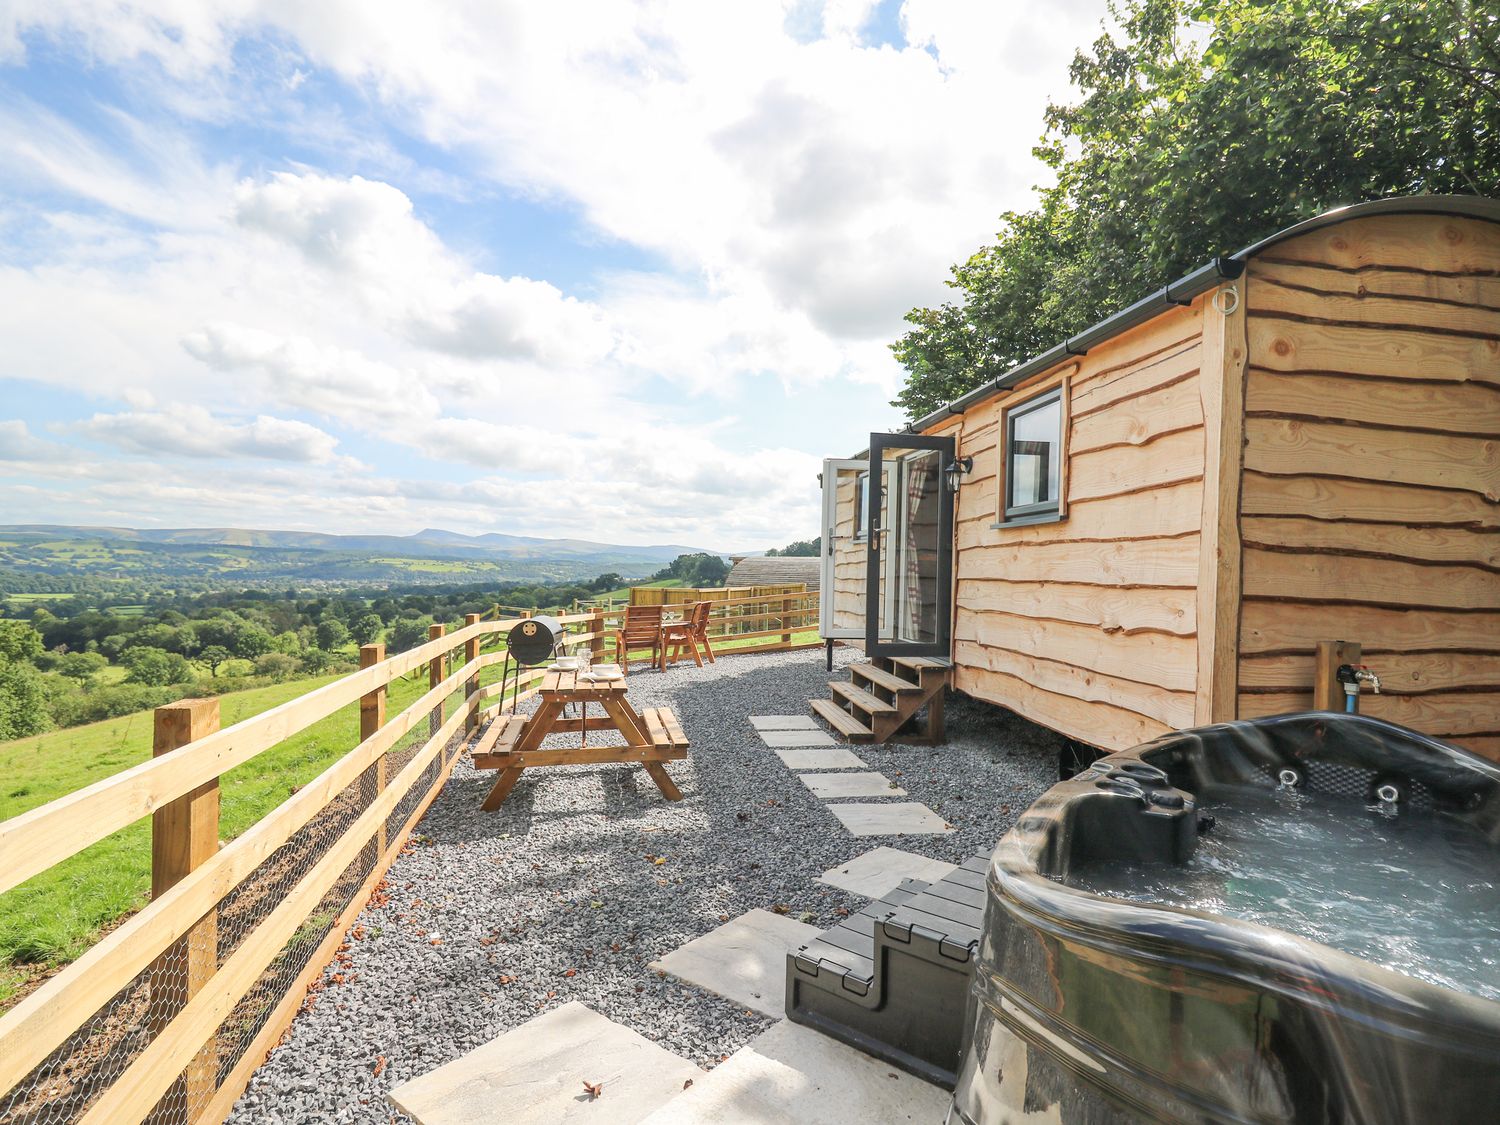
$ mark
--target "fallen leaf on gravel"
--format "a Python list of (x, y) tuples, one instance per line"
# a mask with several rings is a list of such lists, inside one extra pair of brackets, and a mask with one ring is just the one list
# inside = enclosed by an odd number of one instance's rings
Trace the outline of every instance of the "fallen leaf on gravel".
[(589, 1095), (591, 1101), (599, 1098), (602, 1094), (602, 1083), (590, 1083), (585, 1080), (582, 1084)]
[(777, 914), (782, 915), (789, 913), (790, 907), (785, 904), (774, 904), (772, 907), (772, 911)]
[(499, 983), (502, 985), (506, 985), (514, 983), (517, 978), (513, 975), (502, 975), (499, 979)]
[(660, 866), (666, 863), (666, 857), (655, 857), (653, 860), (654, 865)]
[(428, 943), (432, 946), (441, 946), (443, 943), (443, 939), (439, 938), (434, 938)]
[(843, 917), (849, 916), (850, 912), (848, 908), (844, 907), (838, 907), (835, 911), (836, 915)]
[(378, 1078), (383, 1072), (387, 1065), (387, 1058), (383, 1055), (379, 1055), (373, 1069), (373, 1075)]
[(725, 914), (721, 914), (717, 917), (720, 922), (725, 922), (729, 921), (729, 915)]
[(621, 951), (621, 944), (617, 942), (612, 943), (610, 947), (611, 951), (617, 953)]
[(604, 904), (600, 901), (596, 900), (592, 900), (591, 905), (593, 909), (597, 910), (602, 908)]
[(551, 999), (555, 998), (557, 994), (555, 990), (547, 992), (546, 996), (547, 999)]
[(737, 820), (745, 823), (751, 819), (751, 814), (745, 811), (741, 811), (736, 814)]
[(577, 974), (577, 969), (570, 968), (563, 973), (563, 976), (567, 978), (575, 977)]

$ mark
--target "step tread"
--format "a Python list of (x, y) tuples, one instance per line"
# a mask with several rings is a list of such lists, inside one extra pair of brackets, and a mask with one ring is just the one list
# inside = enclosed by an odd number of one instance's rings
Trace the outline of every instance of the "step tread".
[(860, 678), (893, 692), (920, 692), (924, 690), (920, 684), (879, 668), (872, 664), (861, 663), (850, 666), (851, 676)]
[(852, 739), (873, 739), (873, 731), (830, 699), (810, 699), (809, 703), (812, 709), (839, 732)]
[(887, 658), (895, 664), (915, 670), (933, 669), (940, 670), (947, 670), (952, 668), (952, 662), (948, 659), (929, 657), (892, 656)]
[(830, 682), (830, 688), (833, 693), (847, 700), (852, 704), (872, 715), (881, 714), (898, 714), (899, 708), (894, 704), (888, 703), (852, 684), (840, 681)]

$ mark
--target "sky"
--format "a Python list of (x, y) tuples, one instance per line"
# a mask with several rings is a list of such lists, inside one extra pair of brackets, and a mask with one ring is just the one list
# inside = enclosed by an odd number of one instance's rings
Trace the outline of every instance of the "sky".
[(1033, 155), (1047, 101), (1068, 99), (1071, 56), (1100, 33), (1105, 0), (798, 0), (498, 3), (493, 0), (3, 0), (0, 20), (0, 522), (410, 533), (427, 528), (758, 550), (817, 534), (820, 459), (848, 455), (905, 419), (889, 403), (904, 374), (889, 352), (909, 309), (945, 300), (949, 267), (994, 237), (1002, 211), (1029, 206), (1046, 172)]

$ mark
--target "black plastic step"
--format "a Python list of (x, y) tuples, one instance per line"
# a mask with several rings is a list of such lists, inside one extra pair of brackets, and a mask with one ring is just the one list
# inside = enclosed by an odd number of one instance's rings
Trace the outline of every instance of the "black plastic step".
[(787, 1017), (950, 1090), (956, 1081), (967, 994), (982, 923), (987, 856), (976, 856), (935, 884), (910, 879), (787, 957)]

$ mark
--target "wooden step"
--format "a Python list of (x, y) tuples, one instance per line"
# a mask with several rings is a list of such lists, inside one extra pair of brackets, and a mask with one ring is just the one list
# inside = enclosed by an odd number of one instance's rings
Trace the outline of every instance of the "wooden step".
[(896, 714), (899, 709), (895, 704), (888, 703), (852, 684), (841, 682), (833, 682), (829, 685), (834, 696), (840, 697), (859, 709), (871, 715)]
[(851, 676), (879, 686), (891, 692), (919, 692), (924, 690), (920, 684), (881, 669), (872, 664), (859, 663), (850, 666)]
[(951, 660), (928, 657), (916, 657), (894, 656), (888, 658), (892, 663), (905, 668), (916, 671), (935, 669), (942, 670), (951, 669), (952, 665)]
[(873, 731), (831, 700), (822, 698), (809, 700), (811, 708), (832, 727), (852, 741), (869, 741), (873, 739)]

